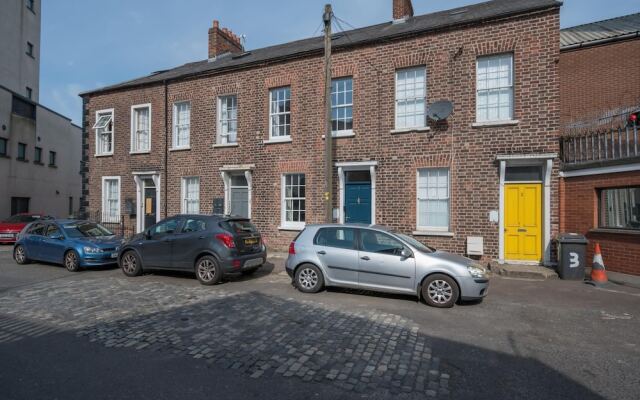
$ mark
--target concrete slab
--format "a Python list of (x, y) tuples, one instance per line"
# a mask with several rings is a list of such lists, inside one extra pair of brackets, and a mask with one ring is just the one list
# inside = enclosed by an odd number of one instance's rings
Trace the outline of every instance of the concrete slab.
[(533, 265), (511, 264), (500, 264), (494, 261), (490, 263), (489, 267), (490, 267), (492, 273), (511, 278), (524, 279), (539, 280), (558, 279), (558, 274), (553, 270), (546, 267)]

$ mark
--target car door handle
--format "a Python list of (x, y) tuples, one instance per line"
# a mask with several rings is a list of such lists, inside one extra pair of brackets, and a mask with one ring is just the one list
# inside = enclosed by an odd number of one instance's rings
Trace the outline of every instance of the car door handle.
[(371, 259), (367, 256), (363, 256), (362, 258), (361, 256), (361, 260), (369, 261)]
[(326, 252), (324, 251), (318, 251), (317, 254), (322, 255), (326, 255)]

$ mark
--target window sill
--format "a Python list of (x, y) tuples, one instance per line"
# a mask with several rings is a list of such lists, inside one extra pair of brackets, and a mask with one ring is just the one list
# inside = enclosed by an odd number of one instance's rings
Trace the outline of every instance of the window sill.
[(12, 158), (7, 154), (0, 154), (0, 158), (4, 158), (8, 159)]
[(400, 134), (417, 133), (424, 132), (428, 132), (432, 129), (431, 128), (427, 126), (428, 127), (419, 127), (411, 128), (395, 129), (390, 131), (391, 135)]
[(25, 162), (23, 163), (28, 163), (29, 161), (28, 159), (24, 158), (16, 158), (16, 161)]
[(609, 234), (630, 235), (640, 235), (640, 230), (634, 230), (618, 229), (600, 228), (597, 228), (589, 230), (589, 233), (604, 234)]
[(424, 230), (426, 231), (414, 231), (412, 234), (415, 236), (423, 236), (442, 237), (454, 237), (456, 233), (445, 231), (428, 231)]
[(283, 231), (294, 231), (298, 232), (303, 230), (305, 228), (304, 226), (300, 227), (290, 226), (280, 226), (279, 225), (278, 230)]
[(212, 147), (215, 148), (228, 148), (239, 147), (239, 144), (237, 143), (227, 143), (223, 144), (213, 144)]
[(35, 165), (44, 166), (44, 163), (35, 161), (33, 162)]
[[(345, 132), (333, 133), (332, 134), (332, 138), (348, 138), (355, 137), (356, 135), (354, 131), (343, 131)], [(326, 135), (322, 135), (322, 136), (323, 141), (326, 137)]]
[(519, 124), (519, 120), (506, 120), (504, 121), (494, 121), (480, 122), (476, 122), (472, 124), (471, 125), (472, 128), (480, 128), (493, 127), (510, 126), (514, 126)]
[(186, 151), (190, 151), (191, 149), (191, 147), (179, 147), (175, 148), (170, 148), (169, 151), (172, 152)]
[(293, 140), (289, 137), (282, 139), (271, 139), (263, 141), (263, 144), (272, 144), (291, 143), (292, 141)]
[(100, 157), (112, 157), (113, 155), (113, 153), (105, 153), (101, 154), (95, 154), (95, 157), (99, 158)]
[(128, 154), (132, 155), (135, 155), (150, 154), (150, 151), (136, 151), (135, 152), (131, 152)]
[(53, 168), (58, 168), (58, 166), (56, 165), (50, 165), (52, 164), (48, 165), (48, 167)]

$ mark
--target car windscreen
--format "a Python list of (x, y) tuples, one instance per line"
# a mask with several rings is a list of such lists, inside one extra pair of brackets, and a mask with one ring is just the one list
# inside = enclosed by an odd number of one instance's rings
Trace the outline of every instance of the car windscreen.
[(84, 223), (79, 223), (67, 224), (63, 226), (65, 233), (70, 237), (76, 238), (87, 237), (95, 237), (112, 236), (113, 234), (112, 232), (100, 225), (95, 223), (86, 222)]
[(419, 251), (426, 253), (432, 253), (436, 251), (436, 249), (425, 245), (414, 238), (410, 236), (404, 234), (398, 233), (393, 233), (397, 236), (415, 248)]
[(258, 233), (257, 228), (248, 220), (229, 220), (221, 223), (223, 229), (238, 234), (254, 233)]
[(9, 218), (3, 221), (3, 222), (10, 223), (29, 223), (37, 220), (41, 218), (41, 216), (37, 215), (14, 215)]

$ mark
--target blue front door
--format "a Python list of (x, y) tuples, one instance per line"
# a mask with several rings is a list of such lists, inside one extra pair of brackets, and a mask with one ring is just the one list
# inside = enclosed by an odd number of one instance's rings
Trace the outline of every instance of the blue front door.
[(354, 183), (345, 183), (345, 223), (358, 223), (371, 224), (371, 182)]

